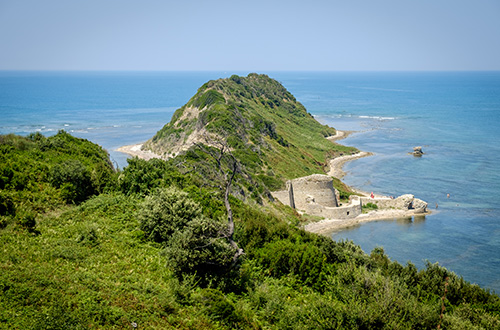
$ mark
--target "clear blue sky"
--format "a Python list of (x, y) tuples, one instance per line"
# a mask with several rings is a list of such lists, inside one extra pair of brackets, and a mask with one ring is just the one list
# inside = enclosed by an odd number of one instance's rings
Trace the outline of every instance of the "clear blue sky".
[(0, 0), (0, 70), (242, 70), (261, 71), (296, 70), (500, 70), (500, 0), (309, 0), (305, 1), (285, 0), (103, 0)]

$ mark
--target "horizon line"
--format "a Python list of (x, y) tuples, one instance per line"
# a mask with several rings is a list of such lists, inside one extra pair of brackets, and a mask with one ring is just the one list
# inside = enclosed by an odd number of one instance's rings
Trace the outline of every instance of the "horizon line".
[(457, 72), (500, 72), (500, 69), (477, 70), (455, 69), (431, 70), (416, 70), (412, 69), (404, 70), (395, 70), (391, 69), (383, 70), (373, 70), (369, 69), (365, 70), (332, 70), (328, 69), (322, 70), (284, 70), (280, 69), (274, 70), (260, 70), (238, 69), (233, 70), (223, 69), (211, 69), (189, 70), (176, 70), (162, 69), (154, 70), (146, 69), (142, 70), (138, 69), (0, 69), (0, 72), (58, 72), (65, 73), (63, 72), (93, 73), (103, 72), (116, 73), (164, 73), (169, 72), (186, 73), (215, 72), (219, 73), (242, 72), (256, 73), (263, 72), (286, 72), (309, 73), (388, 73), (441, 73), (450, 72), (448, 73)]

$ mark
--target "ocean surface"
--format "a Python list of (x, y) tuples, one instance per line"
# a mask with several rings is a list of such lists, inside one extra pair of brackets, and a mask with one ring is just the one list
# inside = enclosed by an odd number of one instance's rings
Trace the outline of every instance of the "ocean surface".
[[(403, 264), (410, 261), (422, 269), (426, 261), (437, 262), (467, 279), (500, 294), (500, 72), (331, 72), (327, 73), (291, 72), (265, 72), (278, 80), (321, 122), (342, 130), (357, 131), (341, 142), (375, 154), (346, 164), (346, 183), (360, 189), (393, 196), (409, 193), (428, 202), (433, 214), (421, 219), (396, 219), (373, 222), (331, 233), (334, 240), (352, 240), (369, 253), (374, 247), (382, 246), (390, 258)], [(99, 144), (108, 150), (115, 165), (123, 169), (127, 164), (127, 156), (116, 151), (120, 146), (144, 142), (169, 121), (174, 111), (187, 102), (206, 81), (248, 72), (4, 72), (0, 73), (0, 134), (15, 133), (23, 136), (36, 131), (50, 136), (61, 129)], [(421, 159), (408, 155), (415, 146), (422, 146), (425, 154)]]

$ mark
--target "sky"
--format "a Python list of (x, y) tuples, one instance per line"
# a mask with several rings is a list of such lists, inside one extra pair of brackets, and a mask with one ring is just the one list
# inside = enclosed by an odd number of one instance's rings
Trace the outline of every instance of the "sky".
[(460, 70), (500, 70), (500, 0), (494, 0), (284, 0), (24, 0), (0, 0), (0, 70), (132, 70), (163, 71), (167, 70), (196, 71), (242, 70), (259, 71), (437, 71)]

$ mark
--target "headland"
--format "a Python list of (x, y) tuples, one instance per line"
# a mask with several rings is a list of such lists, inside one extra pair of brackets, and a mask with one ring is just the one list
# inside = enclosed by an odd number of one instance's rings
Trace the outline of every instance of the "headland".
[[(326, 234), (336, 230), (353, 226), (369, 221), (388, 220), (402, 218), (421, 217), (431, 213), (427, 209), (427, 203), (410, 194), (406, 194), (396, 198), (365, 192), (353, 188), (349, 188), (357, 194), (350, 196), (348, 203), (340, 204), (338, 193), (334, 188), (331, 177), (340, 179), (346, 175), (342, 168), (346, 162), (373, 155), (367, 152), (361, 152), (351, 155), (344, 155), (331, 159), (329, 163), (330, 167), (327, 175), (313, 175), (288, 181), (286, 190), (273, 192), (273, 197), (296, 209), (299, 213), (322, 217), (323, 219), (319, 221), (307, 223), (303, 228), (307, 231), (320, 234)], [(337, 131), (336, 135), (327, 138), (333, 142), (346, 137), (353, 132)], [(367, 212), (363, 205), (369, 206)]]
[[(350, 161), (374, 154), (364, 151), (355, 154), (338, 156), (330, 160), (327, 175), (314, 175), (287, 181), (287, 190), (272, 192), (273, 196), (281, 202), (294, 208), (300, 213), (323, 217), (320, 221), (306, 223), (303, 228), (307, 231), (319, 234), (326, 234), (336, 230), (358, 225), (365, 222), (403, 218), (410, 218), (416, 216), (421, 217), (431, 213), (427, 209), (427, 203), (416, 198), (412, 195), (408, 194), (395, 198), (378, 194), (369, 193), (350, 187), (351, 191), (356, 191), (356, 195), (351, 196), (349, 202), (341, 204), (338, 195), (333, 187), (331, 177), (342, 179), (346, 174), (343, 170), (343, 166)], [(136, 144), (121, 147), (116, 150), (148, 161), (154, 158), (164, 159), (165, 158), (149, 150), (143, 150), (143, 144)], [(333, 142), (345, 138), (354, 132), (337, 130), (335, 135), (326, 138)], [(366, 212), (362, 207), (368, 203), (377, 207)], [(323, 195), (323, 201), (318, 201), (318, 195)], [(326, 186), (318, 189), (318, 184)], [(296, 203), (297, 199), (305, 201)], [(329, 190), (325, 199), (324, 193)], [(314, 186), (314, 191), (309, 190)], [(300, 189), (306, 186), (306, 189)], [(292, 189), (292, 195), (289, 194)]]

